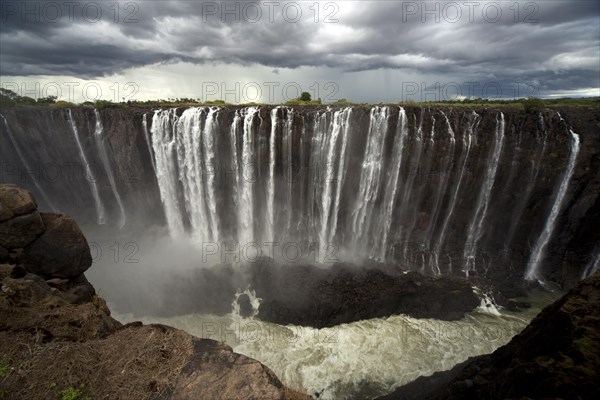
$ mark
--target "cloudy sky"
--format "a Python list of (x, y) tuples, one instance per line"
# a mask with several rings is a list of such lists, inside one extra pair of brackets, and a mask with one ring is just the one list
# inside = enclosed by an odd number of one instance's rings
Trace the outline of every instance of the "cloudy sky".
[(328, 101), (344, 98), (358, 102), (443, 100), (456, 97), (591, 96), (600, 96), (600, 2), (555, 0), (510, 2), (478, 1), (259, 1), (116, 1), (20, 1), (3, 0), (0, 4), (0, 86), (32, 97), (56, 95), (65, 100), (80, 101), (101, 98), (115, 101), (186, 97), (208, 100), (223, 99), (229, 102), (279, 102), (298, 96), (300, 89)]

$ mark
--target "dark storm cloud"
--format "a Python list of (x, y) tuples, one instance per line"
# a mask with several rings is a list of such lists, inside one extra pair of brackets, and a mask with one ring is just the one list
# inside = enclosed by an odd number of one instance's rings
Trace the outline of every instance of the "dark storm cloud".
[[(119, 2), (79, 1), (75, 9), (67, 10), (66, 2), (20, 1), (3, 1), (0, 18), (0, 73), (5, 76), (47, 74), (91, 78), (122, 71), (127, 68), (181, 60), (195, 63), (220, 62), (281, 68), (309, 66), (338, 68), (347, 71), (361, 71), (386, 68), (465, 79), (495, 80), (499, 82), (534, 81), (547, 90), (590, 88), (599, 87), (600, 4), (592, 1), (551, 1), (521, 2), (517, 8), (514, 2), (456, 2), (342, 1), (321, 3), (318, 23), (314, 22), (314, 10), (309, 9), (313, 2), (292, 2), (301, 7), (304, 15), (294, 23), (294, 7), (283, 13), (284, 0), (270, 10), (268, 3), (259, 4), (263, 16), (253, 21), (255, 8), (243, 8), (248, 2), (144, 1)], [(322, 19), (335, 10), (338, 23), (325, 23)], [(234, 21), (235, 16), (220, 14), (225, 9), (236, 10), (239, 22)], [(62, 8), (62, 18), (55, 18), (56, 5)], [(97, 16), (99, 5), (103, 16)]]

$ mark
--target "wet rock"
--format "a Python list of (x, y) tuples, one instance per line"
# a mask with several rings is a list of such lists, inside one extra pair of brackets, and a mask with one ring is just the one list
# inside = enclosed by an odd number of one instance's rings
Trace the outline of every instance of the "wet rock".
[(79, 276), (91, 266), (92, 260), (88, 243), (75, 221), (65, 214), (41, 213), (46, 230), (41, 236), (25, 249), (23, 260), (29, 270), (45, 278), (74, 278)]
[(13, 184), (0, 184), (0, 221), (3, 220), (7, 210), (15, 216), (27, 214), (33, 212), (37, 207), (36, 201), (30, 192), (25, 189)]
[(240, 307), (240, 315), (245, 318), (252, 316), (253, 312), (253, 310), (251, 302), (249, 297), (247, 294), (243, 294), (239, 296), (237, 301)]
[[(463, 399), (483, 399), (530, 398), (595, 399), (600, 398), (600, 272), (581, 282), (560, 299), (548, 306), (519, 334), (506, 345), (501, 347), (491, 354), (472, 358), (448, 371), (436, 373), (429, 377), (424, 377), (399, 388), (389, 395), (379, 398), (388, 400)], [(427, 388), (418, 392), (417, 387)]]
[(364, 268), (347, 264), (337, 264), (330, 268), (292, 265), (284, 266), (254, 264), (249, 267), (252, 271), (251, 286), (262, 300), (258, 315), (260, 319), (281, 324), (291, 324), (321, 328), (366, 319), (384, 317), (397, 314), (405, 314), (419, 318), (435, 318), (445, 320), (455, 320), (463, 318), (466, 313), (472, 311), (479, 305), (480, 301), (473, 291), (470, 282), (464, 279), (449, 277), (434, 278), (412, 272), (404, 274), (391, 275), (379, 269)]
[(0, 223), (0, 245), (7, 249), (17, 248), (21, 248), (26, 246), (35, 240), (40, 234), (44, 232), (44, 224), (41, 215), (36, 211), (35, 211), (28, 214), (17, 216)]

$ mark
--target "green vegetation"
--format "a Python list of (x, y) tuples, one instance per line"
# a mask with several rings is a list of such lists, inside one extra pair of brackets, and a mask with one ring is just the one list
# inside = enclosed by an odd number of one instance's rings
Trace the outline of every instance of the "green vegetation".
[[(8, 89), (0, 89), (0, 107), (35, 107), (40, 106), (58, 108), (81, 106), (93, 107), (101, 109), (105, 108), (128, 107), (179, 107), (202, 106), (227, 106), (231, 104), (223, 100), (214, 100), (204, 101), (200, 99), (186, 98), (174, 98), (140, 101), (130, 101), (115, 102), (107, 100), (88, 101), (78, 104), (58, 99), (52, 96), (36, 99), (26, 96), (21, 96)], [(396, 104), (408, 107), (425, 106), (449, 106), (461, 108), (490, 107), (507, 108), (529, 112), (537, 112), (548, 108), (569, 107), (600, 109), (600, 97), (543, 99), (532, 97), (524, 99), (487, 99), (481, 98), (418, 102), (411, 100), (403, 101)], [(284, 105), (294, 106), (313, 105), (323, 105), (321, 98), (313, 100), (309, 92), (302, 92), (300, 97), (286, 101)], [(335, 105), (353, 105), (368, 106), (376, 104), (356, 103), (346, 99), (340, 99), (330, 104)], [(251, 102), (238, 106), (257, 106), (262, 104)], [(382, 106), (387, 103), (375, 103)]]
[(588, 108), (600, 109), (600, 97), (577, 98), (542, 99), (533, 97), (525, 99), (482, 99), (482, 98), (458, 100), (448, 100), (432, 102), (425, 102), (419, 103), (412, 101), (400, 102), (399, 104), (405, 106), (447, 106), (471, 108), (478, 107), (504, 107), (527, 111), (540, 111), (547, 108), (565, 107)]
[(78, 389), (72, 386), (68, 387), (60, 392), (60, 400), (90, 400), (91, 398), (84, 393), (85, 385), (81, 384)]
[(0, 362), (0, 379), (4, 379), (5, 378), (11, 373), (13, 369), (10, 362), (3, 360), (1, 361)]

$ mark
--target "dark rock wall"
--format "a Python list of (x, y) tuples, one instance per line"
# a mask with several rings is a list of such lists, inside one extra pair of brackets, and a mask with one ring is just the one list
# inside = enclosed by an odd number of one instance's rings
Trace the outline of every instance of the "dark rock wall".
[[(565, 172), (572, 147), (570, 128), (579, 135), (581, 145), (572, 177), (541, 265), (543, 275), (566, 286), (572, 286), (598, 253), (600, 213), (600, 114), (592, 110), (566, 109), (555, 111), (528, 113), (506, 109), (477, 109), (478, 118), (474, 125), (472, 110), (444, 108), (407, 107), (408, 133), (400, 166), (399, 185), (393, 210), (387, 259), (424, 272), (433, 272), (433, 257), (441, 273), (462, 273), (468, 232), (491, 158), (499, 112), (503, 111), (505, 126), (503, 145), (476, 250), (476, 272), (496, 279), (521, 278), (526, 270), (531, 251), (543, 230)], [(59, 208), (73, 216), (84, 225), (97, 223), (93, 196), (65, 109), (1, 109), (7, 124), (0, 117), (0, 181), (21, 184), (34, 193), (42, 209)], [(108, 154), (129, 226), (166, 225), (158, 183), (142, 124), (145, 112), (150, 129), (154, 110), (137, 108), (111, 108), (99, 110)], [(352, 108), (348, 138), (348, 151), (335, 239), (348, 247), (354, 234), (352, 225), (369, 127), (371, 107)], [(217, 182), (218, 220), (228, 238), (235, 237), (235, 204), (231, 193), (234, 177), (224, 172), (233, 168), (229, 133), (238, 106), (219, 110), (215, 165), (221, 174)], [(72, 112), (88, 162), (96, 171), (96, 184), (106, 208), (108, 222), (116, 225), (120, 211), (94, 139), (96, 120), (94, 109), (74, 108)], [(253, 136), (259, 178), (254, 187), (255, 231), (264, 231), (263, 219), (269, 161), (269, 142), (271, 129), (270, 106), (260, 107)], [(287, 203), (276, 210), (276, 221), (293, 220), (288, 238), (303, 239), (313, 228), (305, 216), (317, 208), (309, 195), (315, 180), (306, 173), (292, 179), (292, 207)], [(294, 111), (292, 133), (292, 168), (306, 167), (314, 150), (312, 138), (315, 114), (325, 108), (297, 107)], [(389, 106), (388, 130), (381, 157), (382, 183), (393, 170), (392, 152), (397, 130), (399, 107)], [(276, 139), (276, 203), (285, 203), (287, 161), (283, 140)], [(377, 193), (373, 193), (373, 209), (382, 210), (386, 187), (381, 183)], [(380, 238), (375, 232), (379, 221), (375, 218), (365, 248), (372, 248)], [(446, 220), (444, 238), (437, 252), (433, 245), (442, 232)], [(468, 128), (471, 124), (473, 131), (467, 157)], [(185, 200), (179, 197), (182, 213), (186, 213)], [(446, 118), (456, 139), (452, 143)]]

